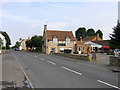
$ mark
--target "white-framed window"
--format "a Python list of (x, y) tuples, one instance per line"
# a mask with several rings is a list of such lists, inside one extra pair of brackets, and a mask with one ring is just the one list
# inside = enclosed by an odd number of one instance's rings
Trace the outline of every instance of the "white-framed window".
[(70, 43), (70, 38), (68, 36), (66, 39), (66, 43)]
[(58, 39), (57, 38), (53, 38), (53, 42), (56, 43), (57, 43)]
[(85, 51), (85, 47), (83, 47), (83, 51)]

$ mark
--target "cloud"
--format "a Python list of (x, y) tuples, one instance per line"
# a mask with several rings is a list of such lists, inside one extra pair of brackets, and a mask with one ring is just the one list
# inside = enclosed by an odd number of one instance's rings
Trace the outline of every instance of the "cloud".
[(120, 0), (2, 0), (2, 2), (118, 2)]

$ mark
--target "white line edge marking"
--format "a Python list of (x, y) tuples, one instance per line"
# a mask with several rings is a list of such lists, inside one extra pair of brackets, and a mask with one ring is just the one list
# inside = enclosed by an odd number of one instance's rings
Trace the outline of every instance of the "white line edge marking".
[(75, 71), (65, 67), (60, 67), (62, 68), (75, 73), (79, 75), (83, 75), (80, 73)]
[(45, 59), (41, 58), (39, 59), (43, 60)]
[(99, 82), (107, 85), (115, 88), (120, 89), (119, 87), (112, 85), (108, 83), (104, 82), (100, 80), (96, 80)]
[(49, 61), (46, 62), (53, 64), (54, 65), (56, 65), (56, 63)]

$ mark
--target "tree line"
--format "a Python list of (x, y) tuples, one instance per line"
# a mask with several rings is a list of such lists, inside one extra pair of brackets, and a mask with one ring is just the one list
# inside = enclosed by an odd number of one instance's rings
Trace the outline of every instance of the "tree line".
[(80, 37), (85, 38), (83, 37), (90, 36), (94, 36), (98, 34), (99, 34), (99, 36), (102, 40), (103, 38), (103, 34), (101, 30), (97, 30), (95, 33), (95, 30), (92, 28), (91, 28), (87, 30), (86, 29), (85, 27), (81, 27), (79, 28), (75, 31), (75, 35), (78, 42), (80, 39)]
[[(43, 36), (39, 36), (36, 35), (32, 36), (32, 38), (27, 40), (25, 44), (26, 44), (26, 47), (31, 49), (32, 50), (38, 51), (42, 51), (42, 40)], [(21, 43), (23, 39), (22, 38), (18, 39), (21, 41), (17, 41), (14, 47), (15, 48), (19, 48)]]

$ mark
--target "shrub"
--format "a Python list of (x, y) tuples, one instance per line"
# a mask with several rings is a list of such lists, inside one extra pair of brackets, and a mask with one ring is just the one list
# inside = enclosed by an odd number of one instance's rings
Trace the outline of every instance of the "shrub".
[(7, 47), (2, 47), (3, 50), (7, 49), (5, 48)]
[(35, 50), (35, 51), (40, 52), (42, 51), (42, 47), (37, 47)]

